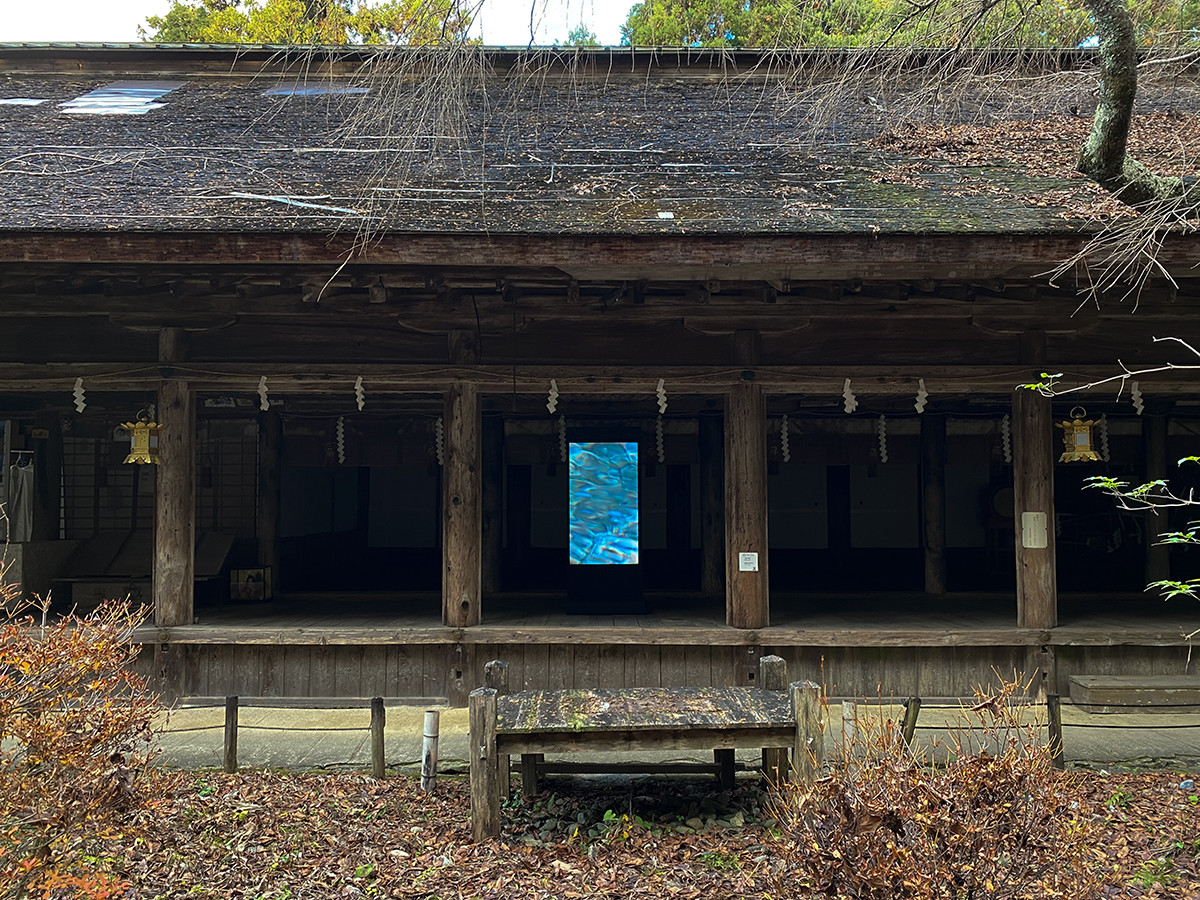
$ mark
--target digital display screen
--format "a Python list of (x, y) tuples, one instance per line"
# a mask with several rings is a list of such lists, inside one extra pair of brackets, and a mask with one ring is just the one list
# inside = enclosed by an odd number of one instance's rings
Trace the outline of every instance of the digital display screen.
[(570, 529), (569, 555), (571, 565), (636, 565), (638, 561), (638, 444), (634, 442), (572, 442), (569, 447), (569, 513)]

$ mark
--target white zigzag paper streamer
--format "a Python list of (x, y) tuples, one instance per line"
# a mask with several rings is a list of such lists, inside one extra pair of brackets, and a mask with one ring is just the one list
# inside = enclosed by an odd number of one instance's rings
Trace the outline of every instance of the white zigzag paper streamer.
[(1144, 409), (1144, 405), (1143, 396), (1138, 381), (1134, 380), (1131, 384), (1131, 402), (1138, 416), (1142, 416)]
[(561, 462), (567, 463), (569, 459), (566, 421), (564, 415), (560, 415), (558, 419), (558, 436)]
[(354, 390), (357, 408), (359, 411), (363, 410), (365, 403), (365, 392), (363, 384), (363, 379), (360, 375), (356, 380)]
[(1099, 418), (1099, 449), (1102, 460), (1106, 462), (1110, 462), (1109, 431), (1108, 422), (1106, 414), (1102, 414)]
[(656, 427), (655, 431), (656, 439), (657, 462), (661, 464), (665, 462), (664, 442), (663, 433), (663, 418), (661, 414), (656, 417)]
[(917, 413), (919, 414), (923, 413), (927, 404), (928, 394), (923, 377), (918, 381), (918, 389), (914, 406)]
[(268, 411), (270, 406), (270, 402), (268, 398), (268, 393), (267, 380), (266, 376), (261, 376), (258, 386), (257, 391), (260, 401), (260, 411)]
[(782, 462), (786, 463), (790, 462), (789, 416), (785, 413), (781, 419), (780, 445)]
[(858, 406), (858, 401), (851, 387), (851, 379), (846, 378), (844, 384), (842, 395), (844, 399), (844, 409), (845, 413), (849, 414), (855, 411)]
[(879, 454), (881, 463), (888, 463), (887, 435), (887, 430), (886, 417), (880, 414), (877, 425)]
[(559, 393), (555, 379), (551, 379), (546, 406), (549, 413), (553, 415), (557, 409)]
[(1002, 417), (1001, 424), (1001, 434), (1003, 455), (1005, 463), (1012, 464), (1011, 422), (1010, 416), (1006, 414)]
[(77, 378), (74, 383), (73, 392), (74, 402), (75, 408), (78, 413), (84, 412), (86, 408), (86, 397), (82, 378)]
[(435, 423), (434, 429), (435, 435), (435, 453), (438, 466), (444, 466), (444, 426), (442, 417), (438, 417)]
[(336, 447), (338, 463), (345, 464), (345, 441), (344, 418), (339, 415), (336, 426)]
[(664, 379), (660, 378), (657, 383), (656, 390), (656, 395), (658, 403), (659, 415), (665, 414), (668, 405), (667, 400), (667, 395), (665, 389)]

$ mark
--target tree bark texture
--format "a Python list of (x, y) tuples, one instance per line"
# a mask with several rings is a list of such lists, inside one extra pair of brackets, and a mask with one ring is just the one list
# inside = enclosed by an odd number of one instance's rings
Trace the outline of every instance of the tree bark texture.
[(1137, 87), (1137, 49), (1134, 27), (1127, 0), (1087, 0), (1086, 4), (1093, 15), (1100, 40), (1100, 89), (1092, 130), (1083, 147), (1076, 168), (1129, 205), (1179, 195), (1182, 191), (1181, 180), (1156, 176), (1128, 154), (1127, 145)]

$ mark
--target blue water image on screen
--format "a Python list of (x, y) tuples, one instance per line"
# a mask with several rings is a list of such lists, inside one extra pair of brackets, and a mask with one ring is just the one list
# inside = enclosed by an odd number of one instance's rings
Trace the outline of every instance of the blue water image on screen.
[(569, 448), (570, 563), (574, 565), (630, 565), (638, 563), (638, 446), (636, 442), (572, 442)]

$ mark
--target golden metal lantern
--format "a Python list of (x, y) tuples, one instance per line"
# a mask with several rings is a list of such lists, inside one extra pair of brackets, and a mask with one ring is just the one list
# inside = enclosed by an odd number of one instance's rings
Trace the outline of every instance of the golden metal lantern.
[(1081, 407), (1074, 407), (1069, 414), (1072, 421), (1065, 421), (1056, 425), (1063, 430), (1064, 450), (1058, 462), (1084, 462), (1101, 461), (1102, 457), (1095, 449), (1095, 432), (1096, 420), (1086, 419), (1086, 410)]
[(158, 434), (165, 427), (152, 421), (147, 410), (143, 410), (138, 413), (136, 422), (123, 423), (122, 427), (129, 433), (131, 441), (131, 450), (123, 462), (128, 463), (159, 465), (160, 461), (158, 450)]

